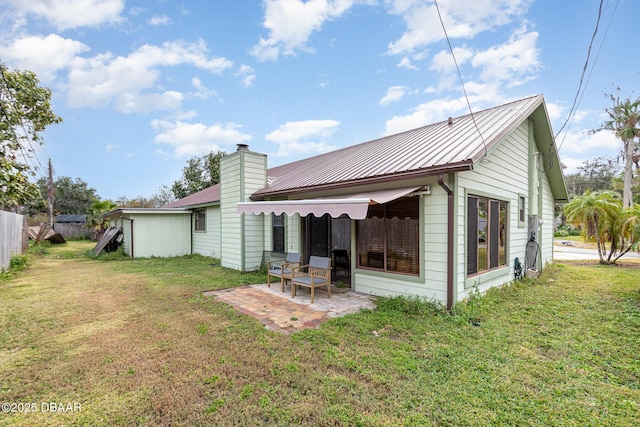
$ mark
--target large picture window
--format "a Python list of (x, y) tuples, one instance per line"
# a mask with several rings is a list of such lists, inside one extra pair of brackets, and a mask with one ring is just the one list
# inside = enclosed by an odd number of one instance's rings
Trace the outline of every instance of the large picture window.
[(367, 218), (363, 220), (357, 221), (357, 235), (358, 267), (411, 275), (419, 275), (420, 254), (419, 197), (404, 198), (382, 205), (373, 205), (369, 207)]
[(194, 220), (194, 230), (197, 231), (206, 231), (206, 212), (204, 209), (200, 209), (195, 211)]
[(285, 251), (285, 214), (283, 213), (279, 215), (272, 214), (272, 225), (273, 235), (272, 233), (273, 241), (273, 252), (284, 253)]
[(467, 199), (467, 276), (474, 275), (507, 265), (507, 222), (508, 202), (474, 195), (469, 195)]

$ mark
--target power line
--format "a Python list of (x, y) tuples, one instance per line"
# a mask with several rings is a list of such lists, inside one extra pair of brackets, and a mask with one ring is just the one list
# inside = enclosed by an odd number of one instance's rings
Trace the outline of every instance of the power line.
[[(600, 44), (593, 63), (589, 72), (585, 85), (585, 89), (589, 82), (603, 46), (609, 30), (617, 9), (620, 0), (617, 0), (610, 18)], [(558, 149), (561, 148), (567, 135), (568, 130), (564, 135)], [(585, 91), (583, 91), (578, 101), (578, 107), (582, 100)], [(573, 119), (573, 117), (569, 121), (568, 125), (570, 125)]]
[(484, 155), (488, 154), (485, 140), (476, 122), (470, 103), (469, 99), (467, 95), (464, 83), (454, 52), (441, 15), (437, 0), (434, 0), (435, 5), (441, 25), (451, 53), (457, 72), (459, 78), (461, 83), (463, 93), (474, 125), (482, 141), (484, 148)]
[[(557, 138), (562, 131), (573, 118), (575, 114), (578, 101), (582, 88), (584, 77), (588, 68), (591, 51), (594, 41), (598, 31), (601, 18), (602, 14), (603, 0), (600, 0), (597, 19), (595, 27), (589, 45), (585, 62), (579, 82), (577, 90), (573, 100), (572, 106), (563, 124), (560, 129), (556, 134), (554, 138)], [(564, 141), (564, 137), (562, 142), (560, 145), (559, 149)]]

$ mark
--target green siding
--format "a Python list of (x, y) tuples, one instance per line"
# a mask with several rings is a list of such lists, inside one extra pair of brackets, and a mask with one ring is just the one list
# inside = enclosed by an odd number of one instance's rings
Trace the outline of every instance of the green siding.
[[(191, 234), (190, 213), (186, 212), (178, 214), (154, 213), (134, 213), (128, 214), (123, 218), (112, 220), (112, 225), (122, 228), (124, 237), (123, 242), (125, 251), (128, 255), (137, 258), (182, 256), (191, 253)], [(131, 221), (133, 219), (133, 228)]]
[(220, 206), (206, 207), (206, 231), (193, 231), (193, 253), (195, 253), (216, 258), (220, 258), (221, 252)]
[(224, 225), (221, 230), (221, 246), (222, 254), (221, 258), (223, 266), (244, 271), (254, 270), (260, 268), (264, 246), (264, 215), (240, 215), (236, 213), (236, 203), (249, 201), (249, 196), (266, 185), (266, 156), (248, 151), (238, 151), (230, 155), (223, 157), (221, 163), (221, 220)]
[[(513, 261), (517, 256), (523, 261), (528, 238), (528, 227), (518, 227), (518, 198), (520, 193), (528, 195), (526, 202), (528, 213), (537, 214), (541, 213), (540, 217), (543, 221), (543, 229), (539, 237), (543, 243), (548, 242), (552, 245), (553, 225), (553, 212), (554, 200), (544, 171), (538, 171), (537, 167), (543, 163), (538, 160), (542, 154), (538, 153), (529, 122), (525, 120), (519, 127), (493, 148), (484, 161), (476, 164), (473, 171), (459, 173), (456, 195), (457, 213), (456, 219), (458, 236), (456, 256), (457, 283), (465, 285), (457, 288), (457, 300), (466, 297), (471, 286), (476, 285), (482, 292), (493, 286), (497, 286), (513, 280)], [(466, 197), (469, 193), (496, 197), (509, 202), (508, 234), (509, 238), (507, 245), (508, 254), (507, 259), (509, 269), (501, 269), (470, 278), (466, 278), (466, 208)], [(542, 248), (543, 259), (550, 260), (552, 255), (552, 247), (546, 244)]]

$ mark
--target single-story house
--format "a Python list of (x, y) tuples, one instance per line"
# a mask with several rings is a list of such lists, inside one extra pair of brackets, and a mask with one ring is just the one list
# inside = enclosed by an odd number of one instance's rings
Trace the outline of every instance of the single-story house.
[[(142, 218), (154, 219), (143, 233), (168, 235), (152, 249), (136, 249), (136, 256), (166, 256), (180, 253), (198, 253), (219, 258), (223, 266), (245, 271), (259, 269), (266, 251), (303, 253), (303, 262), (313, 255), (330, 256), (336, 249), (349, 254), (349, 272), (340, 279), (357, 291), (384, 296), (404, 294), (432, 298), (450, 306), (467, 296), (475, 286), (482, 292), (513, 280), (515, 258), (524, 259), (527, 243), (535, 238), (542, 264), (552, 261), (554, 205), (569, 199), (543, 96), (538, 95), (495, 107), (276, 167), (268, 168), (266, 155), (250, 151), (248, 146), (240, 144), (237, 151), (221, 158), (221, 183), (155, 210), (118, 209), (106, 215), (135, 237), (135, 249), (143, 244), (135, 231)], [(125, 250), (133, 256), (134, 241), (125, 239)]]

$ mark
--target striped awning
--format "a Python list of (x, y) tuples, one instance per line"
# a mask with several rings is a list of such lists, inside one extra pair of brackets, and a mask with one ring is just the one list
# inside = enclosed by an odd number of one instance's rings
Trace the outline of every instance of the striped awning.
[(386, 190), (382, 190), (324, 198), (293, 200), (269, 201), (241, 202), (237, 203), (237, 214), (269, 214), (273, 213), (277, 215), (284, 213), (289, 216), (296, 214), (303, 216), (311, 214), (318, 217), (328, 214), (334, 218), (346, 215), (353, 219), (362, 219), (366, 218), (369, 205), (387, 203), (413, 192), (421, 187), (409, 187)]

